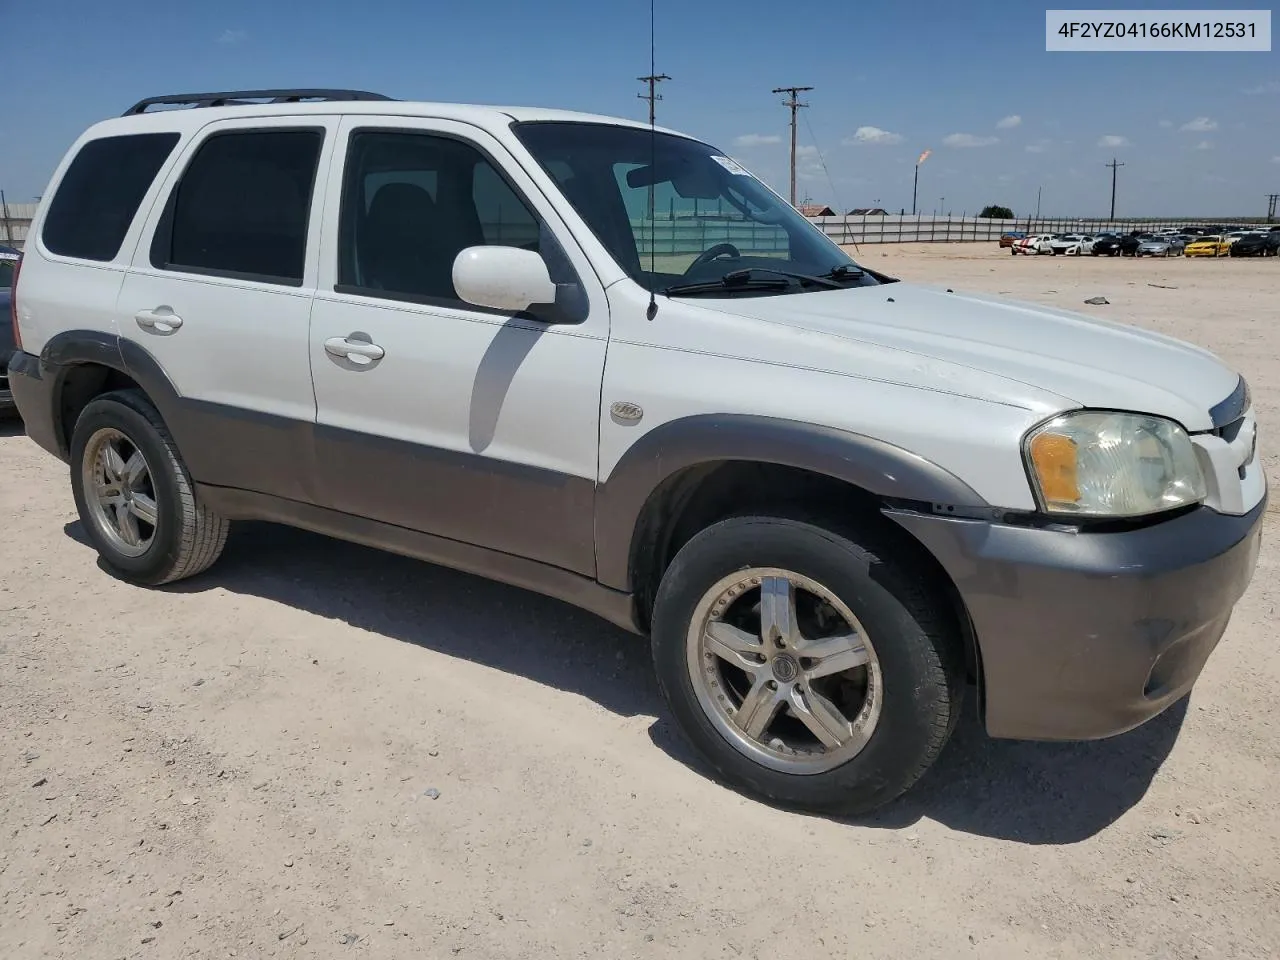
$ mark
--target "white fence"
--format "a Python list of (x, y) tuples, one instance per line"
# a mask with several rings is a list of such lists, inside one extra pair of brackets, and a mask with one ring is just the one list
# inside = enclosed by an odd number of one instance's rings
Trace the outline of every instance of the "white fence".
[[(962, 217), (884, 215), (809, 218), (838, 244), (874, 244), (879, 243), (997, 241), (1003, 232), (1018, 231), (1029, 233), (1057, 233), (1066, 232), (1097, 233), (1106, 231), (1123, 233), (1136, 229), (1156, 229), (1208, 223), (1225, 226), (1249, 223), (1235, 218), (1215, 221), (1188, 219), (1126, 219), (1120, 220), (1056, 218), (1002, 220)], [(665, 256), (693, 256), (717, 242), (730, 242), (744, 251), (762, 253), (786, 249), (785, 234), (780, 229), (712, 215), (660, 218), (655, 221), (633, 221), (639, 248)], [(7, 203), (7, 216), (0, 211), (0, 244), (22, 247), (38, 205)]]
[(6, 202), (4, 209), (0, 210), (0, 244), (21, 248), (25, 242), (31, 221), (35, 214), (38, 205), (34, 203), (16, 203)]
[(1008, 220), (954, 217), (885, 215), (868, 217), (858, 216), (809, 218), (812, 222), (839, 244), (929, 242), (995, 241), (1004, 233), (1014, 231), (1029, 233), (1063, 233), (1070, 232), (1092, 234), (1103, 232), (1126, 233), (1134, 229), (1153, 230), (1164, 228), (1175, 228), (1202, 223), (1225, 226), (1248, 221), (1180, 219), (1176, 220), (1132, 219), (1117, 220), (1028, 218)]

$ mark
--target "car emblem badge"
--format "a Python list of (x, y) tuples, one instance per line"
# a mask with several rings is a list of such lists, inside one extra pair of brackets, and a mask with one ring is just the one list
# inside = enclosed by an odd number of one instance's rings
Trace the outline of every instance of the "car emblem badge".
[(643, 409), (637, 404), (624, 401), (618, 401), (611, 404), (610, 413), (613, 420), (621, 424), (627, 424), (639, 421), (643, 415)]

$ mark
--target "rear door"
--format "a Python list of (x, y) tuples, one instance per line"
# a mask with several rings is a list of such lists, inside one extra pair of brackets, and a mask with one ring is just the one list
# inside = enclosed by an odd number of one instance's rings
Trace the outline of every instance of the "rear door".
[(162, 376), (177, 392), (172, 430), (197, 481), (308, 501), (314, 500), (313, 431), (315, 408), (308, 352), (308, 323), (316, 280), (320, 203), (337, 119), (323, 115), (211, 122), (188, 144), (151, 212), (116, 305), (126, 362), (143, 376)]

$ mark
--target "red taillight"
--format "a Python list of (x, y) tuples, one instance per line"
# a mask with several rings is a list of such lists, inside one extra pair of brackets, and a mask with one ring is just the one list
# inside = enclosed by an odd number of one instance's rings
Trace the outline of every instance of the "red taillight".
[(22, 344), (18, 316), (17, 296), (18, 292), (18, 280), (22, 262), (21, 256), (15, 264), (11, 287), (10, 306), (12, 330), (15, 349), (21, 350)]

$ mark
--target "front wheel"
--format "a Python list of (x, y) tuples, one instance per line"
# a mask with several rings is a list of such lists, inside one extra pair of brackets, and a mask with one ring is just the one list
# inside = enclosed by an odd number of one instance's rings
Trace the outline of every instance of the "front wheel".
[(85, 531), (109, 570), (123, 579), (145, 585), (159, 585), (195, 575), (210, 566), (222, 552), (228, 532), (228, 522), (199, 503), (170, 433), (153, 405), (137, 390), (112, 391), (89, 402), (75, 424), (70, 446), (71, 476), (74, 499)]
[(870, 532), (843, 536), (813, 524), (784, 518), (754, 516), (727, 519), (697, 534), (679, 552), (663, 578), (654, 607), (652, 637), (655, 666), (664, 695), (684, 734), (730, 786), (780, 805), (826, 813), (861, 814), (889, 802), (913, 785), (940, 753), (958, 718), (964, 685), (963, 653), (955, 623), (936, 583), (921, 573), (921, 560), (909, 546)]

